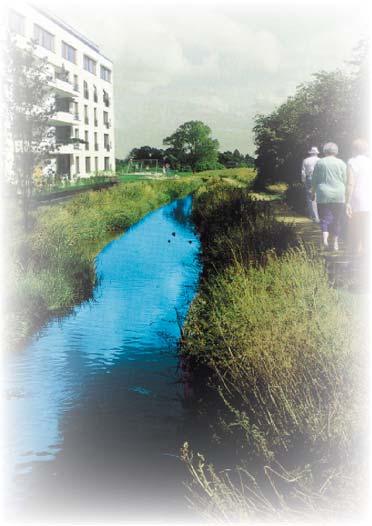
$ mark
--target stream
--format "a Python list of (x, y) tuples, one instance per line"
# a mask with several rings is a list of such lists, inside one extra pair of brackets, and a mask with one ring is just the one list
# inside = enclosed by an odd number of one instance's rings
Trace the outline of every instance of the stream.
[(6, 394), (5, 473), (6, 518), (38, 523), (141, 522), (175, 523), (193, 519), (185, 498), (184, 481), (188, 475), (178, 456), (180, 447), (190, 433), (190, 415), (179, 368), (177, 349), (181, 326), (196, 292), (201, 268), (198, 260), (199, 242), (190, 218), (193, 199), (189, 196), (173, 202), (149, 214), (105, 247), (96, 258), (97, 273), (100, 278), (93, 299), (78, 306), (65, 318), (52, 321), (21, 351), (8, 356), (5, 365)]

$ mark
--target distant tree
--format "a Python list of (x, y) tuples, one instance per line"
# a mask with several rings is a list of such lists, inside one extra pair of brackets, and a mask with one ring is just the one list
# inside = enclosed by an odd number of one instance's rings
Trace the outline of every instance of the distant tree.
[(167, 137), (163, 140), (163, 144), (170, 146), (170, 150), (179, 163), (190, 166), (192, 171), (199, 171), (205, 169), (205, 166), (211, 166), (218, 162), (218, 148), (219, 144), (217, 140), (211, 137), (211, 129), (207, 125), (200, 121), (190, 121), (181, 125), (171, 136)]
[(55, 132), (50, 123), (50, 118), (55, 112), (54, 102), (51, 96), (51, 89), (48, 84), (51, 79), (46, 59), (39, 58), (35, 53), (35, 44), (31, 41), (26, 48), (22, 49), (9, 37), (5, 50), (5, 68), (4, 97), (7, 110), (7, 121), (5, 126), (13, 144), (13, 167), (11, 177), (16, 184), (21, 198), (24, 226), (27, 230), (29, 223), (29, 214), (32, 195), (34, 187), (33, 175), (36, 169), (40, 170), (40, 166), (45, 167), (47, 161), (53, 148), (53, 139)]
[(248, 155), (244, 155), (240, 153), (238, 149), (235, 149), (234, 152), (228, 151), (223, 152), (219, 152), (218, 157), (219, 162), (223, 164), (226, 168), (249, 167), (254, 167), (254, 158)]
[(127, 159), (138, 160), (145, 160), (152, 159), (163, 160), (165, 155), (164, 149), (155, 148), (150, 146), (142, 146), (137, 148), (133, 148), (128, 155)]

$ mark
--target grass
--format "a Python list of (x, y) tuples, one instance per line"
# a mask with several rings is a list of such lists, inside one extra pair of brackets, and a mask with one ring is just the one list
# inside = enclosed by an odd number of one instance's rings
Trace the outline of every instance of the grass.
[(230, 449), (231, 439), (239, 452), (238, 468), (222, 466), (217, 470), (201, 456), (193, 456), (187, 443), (181, 452), (193, 479), (191, 501), (204, 515), (215, 522), (246, 522), (253, 518), (309, 517), (316, 510), (328, 517), (352, 510), (357, 513), (360, 502), (362, 470), (356, 467), (362, 464), (366, 449), (363, 438), (366, 434), (363, 415), (366, 406), (364, 369), (366, 345), (365, 321), (356, 298), (330, 287), (324, 261), (304, 246), (295, 246), (292, 226), (284, 223), (279, 226), (269, 210), (271, 205), (253, 202), (246, 190), (222, 188), (217, 192), (204, 192), (196, 200), (194, 213), (203, 244), (203, 258), (208, 268), (199, 294), (192, 305), (184, 329), (182, 352), (194, 369), (206, 370), (212, 388), (218, 391), (224, 406), (218, 428), (219, 439)]

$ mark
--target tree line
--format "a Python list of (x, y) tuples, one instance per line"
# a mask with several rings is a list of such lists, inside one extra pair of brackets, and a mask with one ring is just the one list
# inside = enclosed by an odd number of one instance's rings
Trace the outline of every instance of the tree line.
[(201, 121), (188, 121), (179, 126), (174, 133), (163, 140), (163, 144), (169, 147), (164, 149), (148, 146), (142, 146), (132, 149), (124, 161), (120, 160), (115, 161), (118, 167), (125, 165), (130, 161), (157, 160), (164, 164), (168, 164), (173, 168), (179, 170), (187, 170), (195, 172), (206, 170), (242, 167), (254, 167), (254, 158), (247, 154), (243, 155), (239, 150), (218, 152), (219, 144), (218, 140), (213, 138), (211, 128)]
[(370, 108), (368, 60), (368, 42), (363, 40), (354, 51), (347, 68), (329, 72), (322, 71), (313, 75), (312, 80), (297, 87), (296, 93), (268, 115), (256, 115), (253, 131), (256, 149), (257, 186), (262, 187), (271, 182), (283, 181), (292, 184), (299, 181), (301, 162), (311, 146), (321, 147), (328, 141), (336, 142), (339, 146), (340, 156), (346, 160), (351, 156), (350, 146), (353, 140), (359, 136), (368, 139)]

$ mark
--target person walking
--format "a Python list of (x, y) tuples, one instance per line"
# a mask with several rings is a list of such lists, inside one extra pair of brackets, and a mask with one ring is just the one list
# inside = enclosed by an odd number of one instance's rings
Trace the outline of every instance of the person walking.
[(315, 165), (319, 159), (318, 155), (319, 151), (317, 147), (313, 146), (308, 152), (309, 156), (303, 160), (302, 165), (301, 176), (301, 180), (305, 187), (305, 195), (308, 212), (309, 217), (315, 222), (319, 223), (319, 219), (316, 200), (312, 200), (312, 177)]
[(352, 151), (353, 157), (348, 161), (347, 168), (346, 212), (349, 219), (349, 227), (350, 242), (353, 252), (360, 254), (364, 253), (369, 254), (369, 238), (370, 218), (372, 191), (372, 161), (368, 155), (369, 145), (364, 139), (356, 139), (352, 145)]
[(334, 143), (328, 141), (323, 148), (324, 158), (319, 159), (314, 168), (312, 179), (312, 197), (317, 200), (318, 211), (322, 233), (323, 248), (329, 248), (329, 234), (333, 235), (333, 249), (337, 251), (340, 247), (338, 242), (341, 226), (341, 222), (344, 214), (345, 206), (346, 182), (347, 182), (346, 165), (341, 159), (337, 158), (338, 152), (338, 146)]

